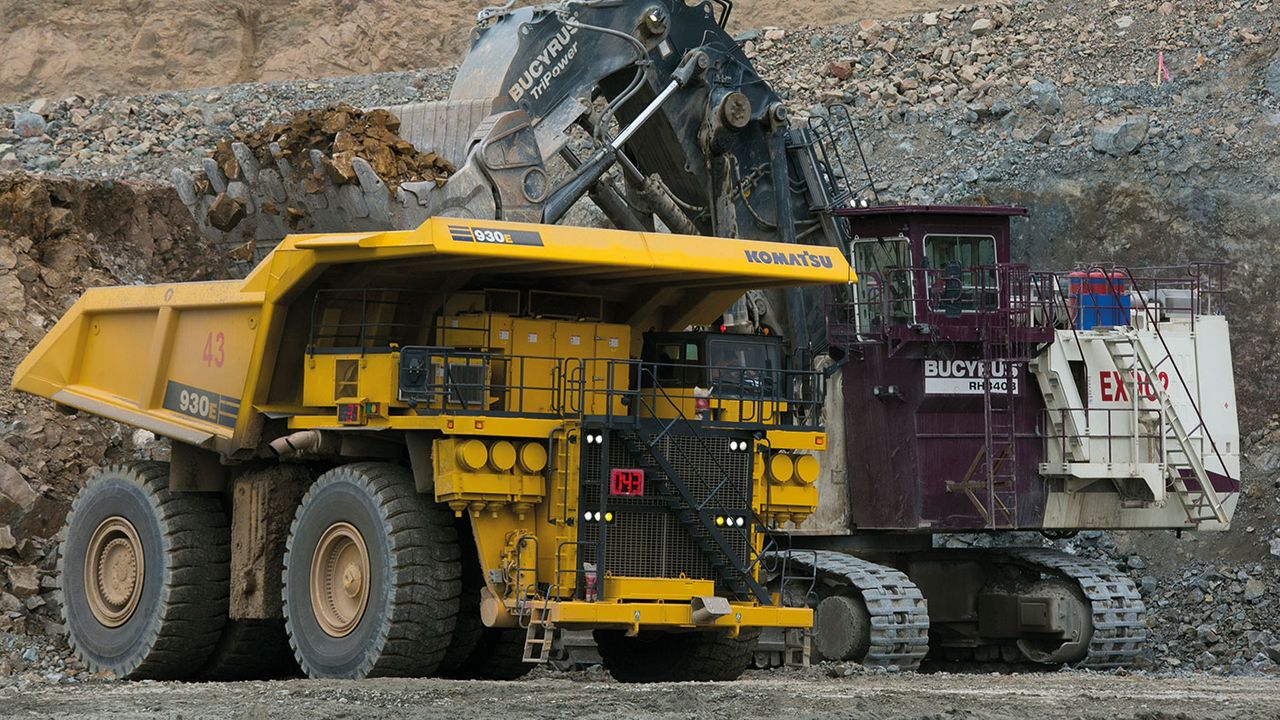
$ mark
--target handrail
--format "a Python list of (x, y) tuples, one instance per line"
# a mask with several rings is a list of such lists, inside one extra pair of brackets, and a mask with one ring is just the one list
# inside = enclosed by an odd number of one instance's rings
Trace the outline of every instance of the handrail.
[[(720, 476), (720, 482), (708, 493), (706, 498), (695, 509), (700, 513), (705, 509), (707, 505), (720, 491), (730, 479), (719, 459), (714, 453), (707, 452), (708, 456), (713, 458), (717, 471)], [(744, 528), (732, 528), (738, 532), (740, 537), (746, 540), (749, 562), (746, 567), (739, 569), (745, 574), (750, 572), (758, 563), (758, 553), (752, 545), (750, 533)], [(695, 438), (701, 447), (706, 450), (705, 442), (701, 435), (688, 419), (679, 414), (673, 421), (683, 422), (689, 431), (689, 435)], [(718, 528), (711, 527), (713, 539)], [(760, 520), (752, 510), (753, 521)], [(652, 444), (650, 448), (652, 453), (656, 449)], [(641, 399), (641, 401), (647, 404), (647, 400)], [(678, 482), (678, 478), (673, 480)]]
[[(401, 384), (399, 398), (420, 414), (505, 412), (548, 417), (581, 418), (599, 415), (611, 418), (618, 414), (617, 403), (630, 407), (643, 396), (660, 393), (669, 405), (669, 413), (655, 408), (654, 416), (683, 415), (700, 400), (707, 400), (722, 413), (713, 419), (716, 425), (820, 429), (823, 396), (821, 371), (747, 366), (722, 367), (601, 357), (570, 357), (519, 355), (431, 346), (407, 346), (399, 348), (402, 372), (411, 357), (422, 374), (413, 385)], [(691, 377), (711, 380), (710, 396), (700, 395)], [(457, 369), (468, 366), (486, 369), (474, 379), (458, 376)], [(465, 396), (494, 391), (493, 401), (477, 405)], [(586, 378), (589, 367), (607, 367), (606, 378)], [(493, 367), (505, 368), (501, 383), (491, 377)], [(663, 368), (671, 368), (675, 379), (660, 380)], [(715, 372), (733, 377), (714, 378)], [(805, 387), (797, 392), (797, 380)]]

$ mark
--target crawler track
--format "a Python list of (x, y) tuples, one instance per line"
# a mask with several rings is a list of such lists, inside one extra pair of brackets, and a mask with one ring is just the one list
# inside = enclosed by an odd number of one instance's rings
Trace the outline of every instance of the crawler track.
[(803, 568), (803, 572), (809, 573), (816, 569), (818, 577), (842, 581), (860, 591), (871, 620), (870, 648), (861, 662), (865, 665), (912, 671), (917, 670), (928, 651), (929, 621), (927, 603), (918, 587), (903, 572), (836, 551), (807, 551), (793, 554), (787, 561), (790, 568)]
[(1068, 578), (1077, 582), (1084, 595), (1091, 602), (1093, 633), (1086, 657), (1075, 664), (1079, 667), (1095, 669), (1112, 668), (1131, 665), (1147, 641), (1146, 608), (1132, 579), (1108, 563), (1076, 557), (1057, 549), (1008, 549), (1001, 553), (1022, 566), (1032, 566), (1044, 572)]

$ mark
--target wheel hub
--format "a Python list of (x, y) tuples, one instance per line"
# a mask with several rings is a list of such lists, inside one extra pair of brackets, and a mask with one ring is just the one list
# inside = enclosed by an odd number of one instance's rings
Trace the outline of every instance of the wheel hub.
[(112, 516), (101, 523), (91, 536), (84, 562), (84, 585), (90, 610), (97, 621), (107, 627), (118, 627), (128, 621), (136, 608), (141, 594), (145, 570), (143, 550), (136, 528), (122, 516)]
[(366, 544), (360, 532), (349, 523), (337, 522), (325, 530), (317, 544), (311, 565), (310, 586), (312, 605), (317, 622), (325, 633), (333, 637), (342, 637), (350, 633), (359, 623), (366, 608), (369, 594), (369, 558)]

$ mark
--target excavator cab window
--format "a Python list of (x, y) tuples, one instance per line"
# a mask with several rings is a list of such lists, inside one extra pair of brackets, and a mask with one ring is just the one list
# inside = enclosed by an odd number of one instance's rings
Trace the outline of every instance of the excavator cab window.
[[(876, 332), (886, 325), (906, 325), (914, 322), (913, 285), (909, 245), (906, 237), (878, 238), (854, 241), (853, 248), (854, 268), (859, 277), (859, 282), (853, 286), (858, 310), (858, 327), (863, 332)], [(884, 317), (887, 307), (888, 317)]]
[(989, 235), (939, 235), (931, 234), (924, 237), (925, 260), (931, 272), (927, 282), (931, 306), (936, 310), (952, 315), (995, 307), (998, 300), (997, 280), (994, 266), (996, 262), (995, 239)]

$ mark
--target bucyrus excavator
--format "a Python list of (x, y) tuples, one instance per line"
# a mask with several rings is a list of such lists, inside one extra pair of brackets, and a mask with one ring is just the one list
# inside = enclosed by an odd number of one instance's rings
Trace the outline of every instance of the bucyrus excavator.
[[(444, 183), (380, 177), (369, 162), (334, 149), (231, 148), (234, 161), (206, 162), (203, 179), (176, 172), (175, 185), (209, 238), (230, 248), (253, 242), (264, 260), (244, 283), (91, 292), (20, 369), (17, 387), (172, 437), (170, 468), (112, 469), (88, 486), (71, 517), (64, 575), (70, 631), (82, 654), (120, 652), (121, 630), (141, 616), (153, 628), (176, 607), (148, 582), (165, 557), (106, 508), (86, 515), (103, 486), (167, 523), (176, 555), (208, 557), (226, 574), (227, 538), (183, 513), (231, 508), (230, 608), (162, 636), (167, 644), (217, 643), (218, 630), (284, 619), (303, 669), (318, 676), (421, 672), (444, 652), (444, 672), (504, 674), (512, 657), (544, 658), (551, 633), (589, 627), (611, 672), (625, 679), (734, 676), (754, 647), (759, 662), (803, 653), (804, 608), (815, 609), (814, 654), (912, 670), (925, 656), (1104, 667), (1132, 663), (1146, 638), (1145, 608), (1132, 580), (1113, 566), (1036, 542), (1027, 547), (946, 549), (934, 540), (945, 533), (1035, 531), (1060, 539), (1083, 529), (1222, 530), (1229, 525), (1238, 497), (1238, 432), (1220, 266), (1140, 269), (1083, 265), (1068, 274), (1035, 271), (1011, 261), (1010, 236), (1019, 207), (890, 206), (843, 158), (861, 156), (854, 126), (839, 106), (797, 124), (725, 30), (730, 2), (646, 2), (585, 1), (483, 11), (449, 100), (396, 107), (401, 137), (458, 168)], [(597, 235), (554, 225), (589, 200), (617, 230), (578, 254), (568, 239)], [(444, 606), (428, 599), (457, 577), (463, 597), (451, 636)], [(147, 676), (162, 666), (146, 659), (113, 665)], [(378, 646), (386, 654), (356, 662), (343, 649)], [(499, 638), (458, 659), (480, 629)], [(271, 567), (284, 563), (283, 616)], [(263, 461), (268, 447), (289, 463)]]

